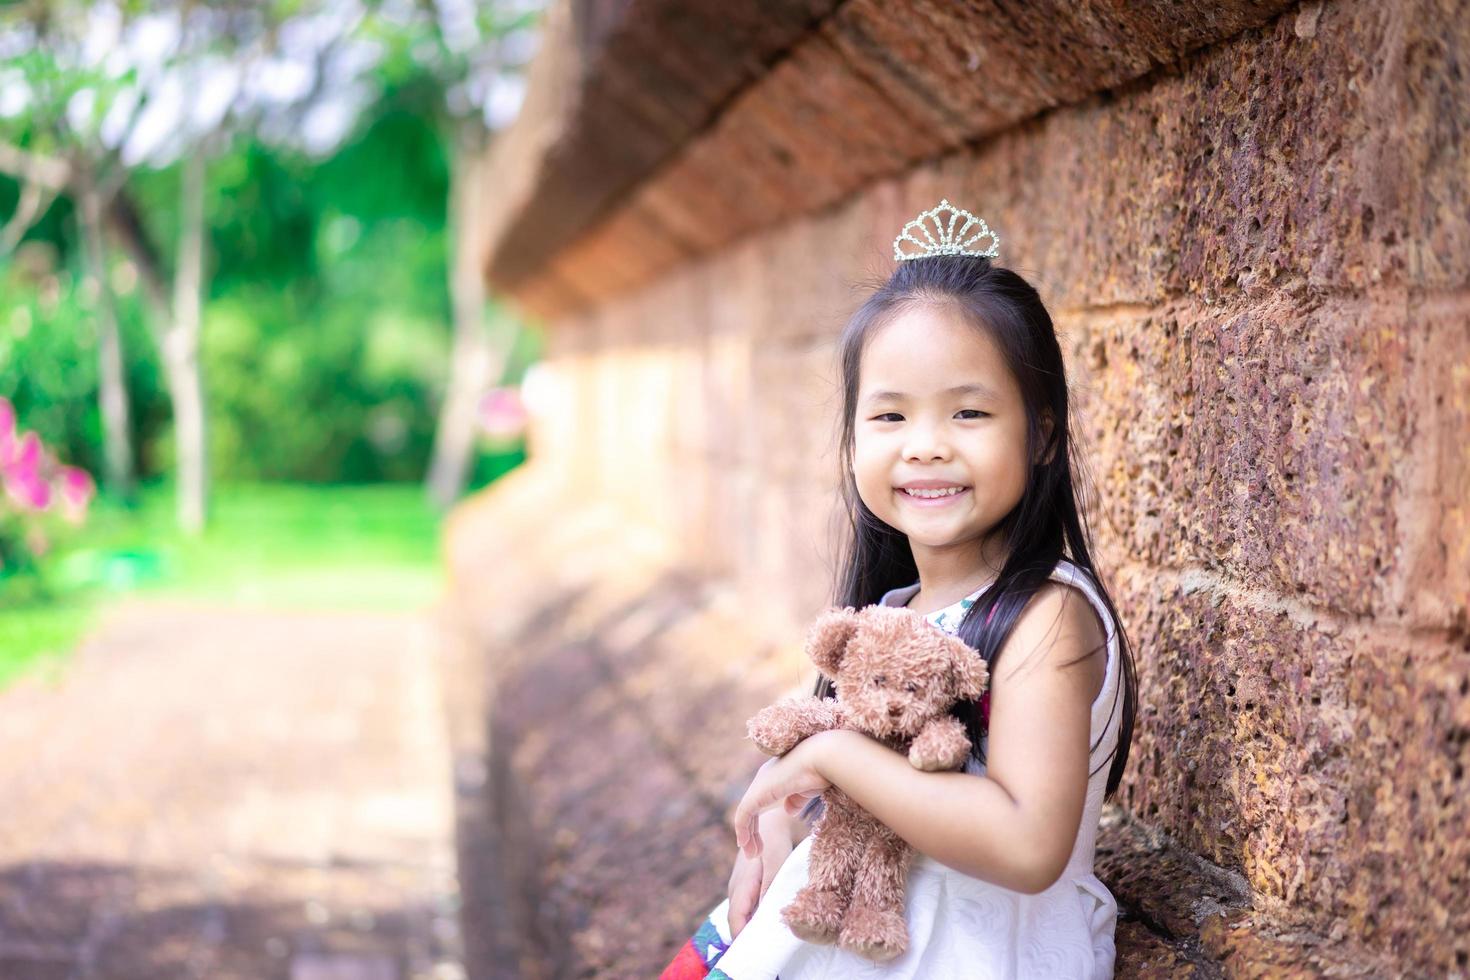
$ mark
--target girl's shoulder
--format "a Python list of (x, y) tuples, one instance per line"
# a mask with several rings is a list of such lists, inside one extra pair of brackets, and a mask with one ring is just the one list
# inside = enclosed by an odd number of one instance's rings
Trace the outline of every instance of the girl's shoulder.
[(1062, 557), (1057, 562), (1051, 574), (1052, 580), (1062, 580), (1072, 584), (1077, 584), (1081, 585), (1091, 592), (1096, 592), (1097, 583), (1091, 572), (1087, 569), (1075, 563), (1066, 557)]
[(1106, 636), (1110, 641), (1115, 631), (1115, 625), (1106, 604), (1103, 600), (1098, 583), (1093, 573), (1065, 558), (1058, 561), (1051, 575), (1052, 581), (1059, 581), (1075, 587), (1083, 592), (1104, 627)]

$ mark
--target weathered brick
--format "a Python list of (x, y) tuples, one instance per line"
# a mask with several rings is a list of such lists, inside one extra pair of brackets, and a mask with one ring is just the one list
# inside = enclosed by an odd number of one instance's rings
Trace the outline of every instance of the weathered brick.
[(836, 425), (841, 413), (841, 391), (833, 375), (834, 348), (829, 343), (801, 342), (790, 344), (776, 338), (757, 340), (752, 351), (750, 409), (746, 417), (755, 433), (754, 457), (750, 461), (767, 478), (793, 480), (812, 488), (835, 486), (838, 462)]
[(1414, 371), (1410, 389), (1411, 444), (1407, 449), (1406, 491), (1397, 498), (1403, 543), (1401, 587), (1395, 596), (1399, 610), (1410, 622), (1457, 631), (1461, 636), (1470, 635), (1470, 298), (1455, 293), (1446, 299), (1409, 298), (1409, 333)]
[[(993, 133), (979, 152), (965, 148), (936, 164), (944, 186), (905, 197), (904, 217), (944, 196), (963, 201), (1002, 234), (1008, 261), (1055, 284), (1058, 305), (1152, 302), (1187, 293), (1212, 303), (1240, 294), (1257, 299), (1282, 290), (1298, 295), (1413, 282), (1439, 287), (1463, 285), (1470, 268), (1470, 210), (1463, 206), (1470, 156), (1463, 152), (1464, 133), (1451, 122), (1470, 115), (1470, 84), (1436, 68), (1470, 46), (1463, 19), (1436, 14), (1436, 0), (1418, 0), (1423, 10), (1352, 2), (1326, 5), (1304, 30), (1300, 16), (1283, 16), (1198, 53), (1180, 70), (1146, 76), (1060, 109)], [(724, 132), (743, 132), (744, 118), (734, 111), (687, 155), (705, 154), (694, 179), (672, 178), (701, 190), (683, 220), (669, 217), (679, 209), (655, 178), (633, 195), (627, 212), (638, 213), (643, 195), (663, 195), (659, 210), (687, 243), (689, 226), (708, 219), (702, 242), (724, 230), (727, 243), (760, 227), (759, 214), (798, 214), (834, 203), (832, 175), (810, 183), (802, 170), (781, 181), (761, 180), (761, 154), (732, 146)], [(629, 236), (622, 256), (590, 252), (583, 241), (549, 265), (592, 297), (665, 273), (679, 264), (678, 253), (610, 224), (589, 237)], [(933, 184), (922, 168), (894, 179)], [(749, 123), (752, 133), (786, 133), (778, 125)], [(598, 268), (602, 260), (624, 270), (610, 278)], [(789, 87), (778, 70), (768, 84)]]
[[(1174, 61), (1185, 52), (1264, 22), (1288, 5), (1282, 0), (1204, 4), (1152, 3), (1109, 14), (1057, 1), (1014, 8), (997, 16), (930, 0), (900, 8), (865, 0), (843, 5), (735, 97), (703, 132), (691, 132), (692, 121), (747, 65), (712, 55), (713, 65), (736, 70), (717, 74), (686, 111), (652, 104), (660, 100), (685, 101), (691, 87), (667, 95), (667, 79), (679, 75), (679, 56), (663, 51), (639, 58), (638, 30), (614, 31), (612, 52), (588, 98), (550, 106), (551, 127), (568, 126), (548, 153), (515, 155), (488, 178), (498, 185), (539, 164), (544, 173), (513, 222), (500, 221), (491, 248), (490, 277), (519, 291), (540, 266), (555, 265), (600, 298), (667, 272), (678, 259), (640, 239), (644, 230), (662, 223), (671, 244), (715, 248), (793, 216), (818, 212), (878, 177), (896, 174), (935, 155)], [(655, 4), (640, 19), (673, 38), (679, 20)], [(622, 213), (594, 230), (600, 208), (620, 194)], [(637, 77), (665, 78), (650, 93), (627, 90)], [(587, 238), (623, 238), (621, 249), (599, 249)], [(665, 141), (680, 154), (669, 166), (657, 156)], [(528, 131), (518, 142), (553, 143), (544, 132)], [(533, 208), (561, 204), (536, 221)], [(617, 145), (619, 129), (629, 130), (628, 145)], [(668, 118), (662, 136), (651, 119)], [(555, 299), (536, 286), (537, 298)]]
[(1179, 951), (1167, 944), (1146, 927), (1132, 921), (1120, 920), (1115, 927), (1115, 975), (1140, 980), (1190, 980), (1205, 975)]
[(486, 230), (487, 272), (496, 280), (520, 284), (573, 236), (598, 219), (612, 201), (646, 176), (710, 122), (729, 98), (763, 72), (766, 63), (798, 40), (812, 21), (830, 12), (832, 0), (809, 0), (772, 6), (747, 0), (697, 3), (683, 2), (640, 3), (632, 16), (629, 4), (551, 5), (543, 24), (542, 52), (531, 70), (532, 84), (523, 115), (495, 147), (494, 166), (486, 179), (498, 191), (514, 187)]
[(1182, 574), (1176, 579), (1131, 577), (1120, 605), (1132, 614), (1127, 630), (1151, 641), (1139, 660), (1140, 710), (1134, 748), (1139, 761), (1122, 794), (1128, 808), (1200, 855), (1246, 876), (1259, 908), (1297, 926), (1343, 922), (1353, 939), (1426, 968), (1450, 969), (1458, 939), (1470, 926), (1460, 869), (1470, 866), (1463, 834), (1453, 829), (1470, 822), (1470, 797), (1462, 791), (1470, 713), (1470, 653), (1461, 645), (1412, 639), (1408, 635), (1319, 613), (1292, 601), (1271, 598), (1210, 575)]
[(1071, 329), (1085, 435), (1100, 461), (1098, 476), (1107, 533), (1121, 553), (1163, 565), (1201, 565), (1284, 594), (1352, 613), (1397, 617), (1402, 611), (1395, 601), (1408, 571), (1399, 564), (1408, 531), (1398, 525), (1410, 469), (1437, 445), (1414, 437), (1416, 368), (1411, 347), (1416, 326), (1407, 320), (1405, 297), (1390, 295), (1303, 308), (1281, 301), (1244, 309), (1217, 310), (1172, 306), (1143, 315), (1086, 320)]

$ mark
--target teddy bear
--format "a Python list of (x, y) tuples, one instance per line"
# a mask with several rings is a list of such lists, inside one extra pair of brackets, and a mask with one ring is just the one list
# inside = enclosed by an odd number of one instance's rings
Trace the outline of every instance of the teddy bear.
[[(913, 766), (927, 772), (959, 769), (972, 749), (964, 725), (948, 712), (957, 701), (980, 699), (989, 681), (986, 663), (972, 647), (907, 608), (872, 605), (861, 608), (837, 607), (824, 610), (809, 628), (804, 649), (835, 686), (835, 698), (790, 697), (764, 708), (747, 722), (748, 736), (764, 753), (778, 757), (817, 732), (841, 728), (863, 732), (907, 756)], [(910, 845), (833, 785), (822, 794), (825, 809), (813, 828), (808, 881), (780, 914), (791, 932), (806, 942), (838, 945), (878, 963), (901, 956), (909, 942), (904, 911), (907, 873), (915, 853)]]

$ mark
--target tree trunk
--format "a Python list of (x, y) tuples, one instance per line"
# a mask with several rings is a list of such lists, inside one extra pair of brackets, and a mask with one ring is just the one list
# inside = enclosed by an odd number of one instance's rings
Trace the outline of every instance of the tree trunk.
[(172, 321), (164, 336), (163, 348), (174, 416), (176, 453), (177, 517), (180, 527), (193, 534), (202, 530), (207, 516), (208, 479), (205, 401), (199, 354), (202, 311), (202, 287), (204, 256), (204, 227), (205, 153), (202, 146), (184, 158), (182, 166), (180, 244), (174, 282)]
[(447, 386), (438, 421), (425, 489), (433, 505), (446, 508), (462, 493), (467, 482), (475, 445), (477, 405), (488, 386), (501, 379), (515, 330), (500, 330), (493, 336), (486, 331), (483, 313), (486, 296), (477, 241), (481, 227), (480, 214), (484, 200), (483, 176), (484, 138), (471, 124), (464, 123), (456, 142), (451, 174), (449, 217), (454, 246), (449, 272), (453, 322), (453, 337)]
[(99, 405), (103, 423), (104, 461), (103, 483), (124, 499), (131, 498), (134, 489), (135, 471), (130, 439), (130, 412), (115, 301), (108, 275), (105, 246), (103, 239), (103, 210), (96, 185), (89, 174), (77, 180), (81, 208), (80, 223), (88, 271), (94, 283), (99, 364)]

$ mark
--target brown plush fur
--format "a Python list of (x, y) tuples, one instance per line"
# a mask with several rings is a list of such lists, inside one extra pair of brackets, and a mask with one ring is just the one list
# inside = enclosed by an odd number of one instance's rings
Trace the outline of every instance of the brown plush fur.
[[(850, 607), (827, 609), (815, 620), (807, 636), (806, 651), (822, 672), (835, 681), (836, 699), (789, 698), (763, 709), (748, 722), (748, 736), (767, 754), (780, 756), (814, 733), (839, 728), (861, 731), (906, 754), (915, 767), (929, 772), (957, 769), (972, 749), (962, 724), (947, 713), (956, 700), (978, 700), (989, 680), (984, 660), (963, 641), (934, 627), (921, 615), (905, 608), (875, 605), (856, 610)], [(824, 813), (814, 827), (808, 881), (781, 914), (792, 933), (812, 943), (834, 943), (875, 961), (887, 961), (904, 953), (908, 940), (904, 910), (907, 872), (913, 857), (913, 848), (834, 786), (823, 794)]]

